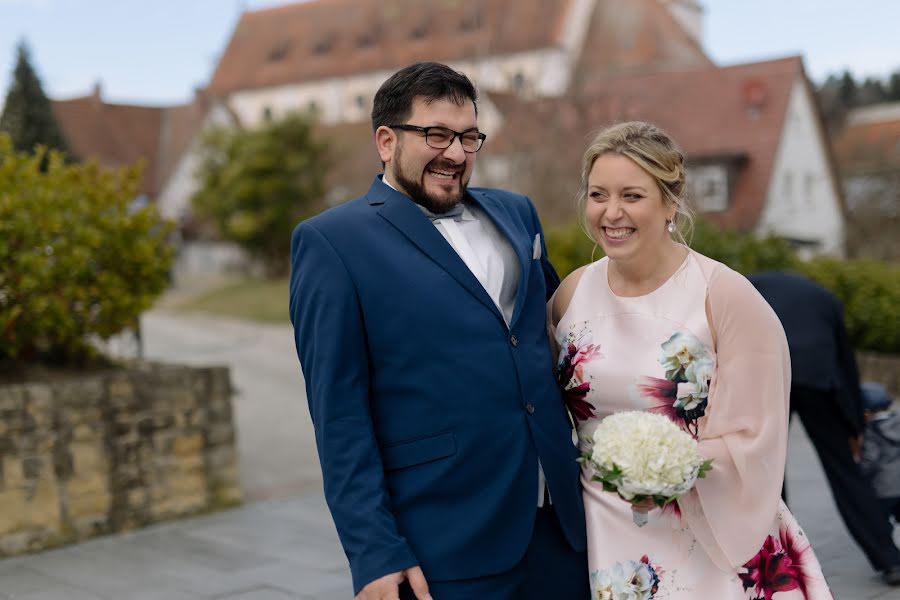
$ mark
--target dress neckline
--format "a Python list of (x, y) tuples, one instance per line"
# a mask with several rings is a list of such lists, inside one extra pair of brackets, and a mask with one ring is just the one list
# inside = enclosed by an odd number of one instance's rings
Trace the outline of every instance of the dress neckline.
[(608, 279), (609, 275), (609, 257), (604, 257), (605, 264), (604, 265), (602, 280), (610, 294), (616, 299), (624, 301), (644, 299), (652, 296), (658, 293), (670, 284), (671, 281), (681, 272), (686, 269), (691, 259), (692, 253), (691, 249), (687, 248), (686, 256), (676, 269), (662, 283), (652, 290), (644, 294), (633, 296), (625, 296), (617, 294), (613, 291)]

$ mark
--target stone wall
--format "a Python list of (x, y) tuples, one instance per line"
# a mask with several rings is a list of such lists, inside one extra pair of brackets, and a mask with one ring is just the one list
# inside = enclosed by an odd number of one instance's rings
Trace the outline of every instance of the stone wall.
[(0, 557), (36, 550), (93, 536), (141, 526), (154, 522), (234, 505), (240, 502), (229, 374), (225, 367), (203, 368), (143, 364), (133, 368), (44, 381), (0, 386)]
[(857, 352), (857, 358), (861, 381), (872, 381), (882, 383), (896, 401), (900, 399), (900, 355), (892, 354), (882, 354), (870, 352)]

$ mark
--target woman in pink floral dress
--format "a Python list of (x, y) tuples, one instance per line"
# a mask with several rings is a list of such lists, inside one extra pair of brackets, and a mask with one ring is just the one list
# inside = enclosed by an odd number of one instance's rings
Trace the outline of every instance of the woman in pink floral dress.
[[(786, 339), (777, 317), (745, 278), (722, 264), (692, 251), (680, 239), (677, 226), (691, 217), (684, 203), (684, 157), (669, 137), (653, 125), (637, 122), (615, 125), (598, 135), (585, 154), (579, 210), (587, 229), (607, 256), (574, 272), (562, 284), (549, 305), (554, 338), (559, 348), (558, 375), (581, 440), (588, 438), (601, 418), (622, 410), (648, 410), (666, 415), (698, 440), (700, 453), (713, 460), (713, 470), (670, 510), (631, 505), (582, 474), (594, 598), (649, 600), (726, 599), (823, 600), (832, 598), (810, 544), (780, 496), (786, 454), (790, 368)], [(648, 525), (638, 528), (631, 511), (651, 511)]]

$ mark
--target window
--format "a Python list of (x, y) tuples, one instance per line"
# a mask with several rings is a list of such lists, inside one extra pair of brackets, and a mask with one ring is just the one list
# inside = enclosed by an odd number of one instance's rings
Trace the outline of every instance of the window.
[(271, 49), (268, 55), (268, 60), (271, 62), (277, 62), (283, 60), (287, 55), (290, 49), (290, 41), (285, 40), (278, 43)]
[(271, 121), (273, 117), (273, 115), (271, 107), (267, 106), (263, 108), (263, 120), (267, 122)]
[(689, 183), (689, 194), (694, 206), (699, 213), (718, 212), (728, 209), (728, 191), (728, 171), (724, 165), (705, 165), (690, 168), (687, 178)]
[(333, 34), (328, 34), (321, 38), (314, 44), (312, 49), (314, 54), (320, 55), (328, 53), (334, 45), (336, 36)]
[(355, 103), (358, 109), (363, 109), (366, 107), (366, 101), (365, 97), (361, 95), (357, 95), (355, 99)]
[(512, 86), (514, 91), (520, 93), (525, 90), (526, 82), (524, 75), (520, 72), (517, 72), (513, 77), (512, 82)]
[(377, 36), (376, 32), (372, 31), (366, 31), (361, 34), (357, 39), (357, 48), (369, 48), (374, 47), (376, 42)]
[(429, 27), (429, 22), (426, 18), (417, 24), (410, 32), (409, 37), (417, 40), (425, 38), (427, 34)]
[(481, 20), (481, 14), (476, 10), (468, 10), (460, 22), (460, 30), (466, 32), (471, 32), (479, 29)]

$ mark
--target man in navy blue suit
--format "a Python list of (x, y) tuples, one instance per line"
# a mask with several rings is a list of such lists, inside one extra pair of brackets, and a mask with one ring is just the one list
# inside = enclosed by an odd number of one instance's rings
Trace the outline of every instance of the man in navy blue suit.
[(536, 211), (528, 198), (501, 190), (467, 188), (484, 135), (477, 128), (476, 90), (466, 76), (438, 63), (416, 63), (397, 72), (382, 85), (375, 97), (372, 118), (376, 147), (385, 168), (364, 195), (301, 223), (293, 233), (290, 312), (314, 424), (327, 501), (350, 565), (356, 599), (576, 599), (589, 597), (583, 509), (576, 449), (572, 442), (570, 423), (553, 374), (545, 321), (545, 303), (559, 282), (549, 261)]

